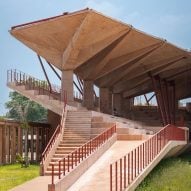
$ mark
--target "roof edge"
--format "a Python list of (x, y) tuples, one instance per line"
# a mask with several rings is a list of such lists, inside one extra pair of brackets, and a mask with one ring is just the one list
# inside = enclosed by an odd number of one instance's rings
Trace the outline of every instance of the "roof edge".
[(92, 9), (86, 8), (78, 11), (75, 11), (70, 13), (68, 12), (64, 12), (63, 14), (51, 17), (50, 17), (43, 19), (38, 20), (30, 22), (28, 22), (26, 23), (13, 26), (12, 26), (10, 31), (15, 30), (15, 29), (23, 27), (28, 26), (35, 24), (42, 23), (40, 22), (48, 21), (61, 17), (65, 16), (69, 16), (82, 13), (88, 11)]

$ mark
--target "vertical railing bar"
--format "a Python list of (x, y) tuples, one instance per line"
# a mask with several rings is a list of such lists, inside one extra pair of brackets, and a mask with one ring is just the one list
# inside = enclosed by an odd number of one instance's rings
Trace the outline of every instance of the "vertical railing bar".
[(120, 191), (122, 191), (122, 157), (120, 160)]
[(116, 191), (118, 190), (118, 174), (117, 161), (115, 163), (115, 173), (116, 171), (115, 176), (115, 178), (116, 182), (115, 180)]
[(124, 188), (126, 188), (126, 174), (127, 170), (126, 165), (126, 156), (124, 156)]
[(112, 181), (113, 181), (112, 178), (113, 177), (112, 172), (112, 164), (110, 164), (110, 191), (112, 191), (112, 186), (113, 188)]

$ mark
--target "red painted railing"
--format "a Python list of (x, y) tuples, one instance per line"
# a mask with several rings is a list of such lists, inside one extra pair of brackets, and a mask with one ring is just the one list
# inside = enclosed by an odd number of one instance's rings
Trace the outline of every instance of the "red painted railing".
[[(47, 95), (56, 99), (61, 100), (61, 90), (60, 86), (55, 85), (53, 84), (49, 85), (46, 81), (40, 80), (22, 72), (14, 69), (15, 70), (8, 70), (7, 73), (7, 83), (11, 82), (15, 82), (17, 86), (18, 85), (24, 85), (29, 89), (34, 89), (38, 91), (38, 94)], [(66, 101), (67, 97), (67, 95), (65, 91), (64, 92), (64, 96), (63, 100)]]
[(56, 129), (48, 143), (43, 152), (42, 155), (41, 166), (42, 164), (43, 168), (42, 170), (44, 174), (44, 161), (45, 161), (48, 154), (52, 148), (55, 143), (56, 140), (59, 135), (60, 134), (61, 134), (64, 127), (64, 118), (66, 110), (66, 104), (64, 104), (63, 112), (62, 115), (60, 124), (58, 125)]
[(42, 165), (44, 161), (47, 156), (47, 155), (51, 149), (53, 144), (55, 143), (55, 141), (59, 134), (61, 130), (61, 125), (59, 124), (53, 134), (46, 147), (42, 154)]
[[(115, 132), (116, 134), (116, 126), (114, 126), (109, 129), (108, 129), (101, 134), (92, 139), (74, 151), (69, 154), (65, 157), (61, 159), (54, 164), (52, 164), (52, 184), (54, 184), (54, 179), (57, 175), (60, 180), (61, 176), (64, 176), (77, 166), (79, 164), (96, 150), (111, 137), (112, 137)], [(58, 166), (58, 170), (56, 171), (55, 172), (55, 167)]]
[(121, 191), (128, 187), (141, 172), (150, 164), (161, 151), (169, 141), (173, 140), (182, 141), (187, 141), (187, 134), (185, 129), (178, 128), (174, 126), (170, 125), (165, 126), (163, 129), (136, 148), (120, 159), (110, 165), (110, 191)]

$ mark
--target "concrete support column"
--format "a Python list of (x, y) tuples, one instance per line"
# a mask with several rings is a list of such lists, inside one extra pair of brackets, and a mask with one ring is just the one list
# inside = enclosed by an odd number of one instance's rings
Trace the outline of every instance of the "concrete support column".
[(112, 114), (112, 92), (107, 88), (100, 88), (100, 111), (104, 113), (111, 114)]
[(128, 115), (130, 112), (132, 108), (133, 100), (134, 99), (129, 99), (123, 98), (122, 101), (122, 108), (121, 109), (123, 118), (124, 117), (128, 117)]
[(113, 110), (116, 109), (116, 114), (119, 116), (123, 115), (122, 114), (122, 99), (123, 99), (121, 94), (117, 93), (119, 94), (114, 93), (116, 94), (113, 94)]
[(73, 70), (63, 70), (62, 73), (61, 89), (61, 100), (64, 101), (64, 91), (68, 92), (67, 93), (67, 104), (72, 105), (74, 104), (73, 88)]
[(83, 106), (84, 106), (88, 109), (93, 109), (94, 107), (94, 94), (93, 81), (88, 81), (84, 80), (83, 95)]
[(53, 132), (57, 127), (59, 123), (60, 125), (61, 117), (61, 116), (55, 113), (50, 110), (48, 110), (48, 116), (47, 114), (48, 123), (50, 124), (52, 129), (53, 129)]

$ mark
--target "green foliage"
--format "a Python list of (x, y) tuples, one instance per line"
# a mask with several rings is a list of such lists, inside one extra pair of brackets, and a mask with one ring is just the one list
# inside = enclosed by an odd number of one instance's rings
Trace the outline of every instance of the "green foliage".
[(5, 119), (5, 117), (4, 116), (0, 116), (0, 121), (4, 121)]
[[(14, 91), (15, 92), (10, 92), (9, 96), (11, 100), (6, 103), (6, 108), (10, 110), (9, 111), (7, 114), (7, 117), (10, 118), (18, 120), (23, 121), (22, 116), (20, 113), (21, 111), (24, 113), (26, 122), (27, 121), (45, 121), (47, 118), (47, 110), (42, 107), (38, 104), (34, 102)], [(26, 110), (28, 111), (23, 111)]]
[(190, 164), (191, 159), (191, 155), (186, 155), (176, 158), (172, 158), (166, 159), (160, 162), (154, 169), (145, 179), (139, 186), (136, 190), (137, 191), (190, 191), (191, 185), (191, 162)]
[[(20, 154), (17, 154), (16, 157), (16, 162), (22, 165), (20, 166), (22, 167), (26, 167), (24, 168), (29, 167), (29, 161), (27, 157), (27, 160), (24, 156), (23, 158)], [(27, 161), (27, 162), (26, 163), (26, 161)]]
[(23, 183), (36, 177), (39, 175), (39, 166), (37, 165), (31, 165), (27, 168), (22, 168), (21, 169), (20, 164), (12, 164), (10, 165), (0, 166), (0, 191), (6, 191), (14, 187)]

